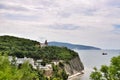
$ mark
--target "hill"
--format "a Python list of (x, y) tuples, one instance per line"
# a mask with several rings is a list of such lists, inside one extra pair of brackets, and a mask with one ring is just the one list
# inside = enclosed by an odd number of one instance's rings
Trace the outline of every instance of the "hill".
[(100, 48), (95, 47), (91, 46), (79, 45), (67, 43), (59, 42), (49, 42), (48, 44), (51, 46), (57, 46), (62, 47), (62, 46), (66, 47), (70, 49), (74, 49), (85, 50), (100, 50)]
[(30, 57), (36, 59), (40, 59), (55, 60), (69, 60), (75, 57), (76, 56), (77, 56), (79, 55), (75, 52), (65, 47), (50, 46), (44, 47), (41, 48), (40, 44), (41, 43), (33, 40), (22, 38), (11, 36), (5, 35), (7, 36), (0, 36), (0, 54), (7, 54), (11, 56), (23, 57), (27, 56), (25, 57)]

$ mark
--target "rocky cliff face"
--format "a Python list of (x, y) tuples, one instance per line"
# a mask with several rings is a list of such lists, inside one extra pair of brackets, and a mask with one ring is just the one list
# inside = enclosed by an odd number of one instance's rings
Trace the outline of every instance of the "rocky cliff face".
[(76, 57), (75, 58), (71, 60), (67, 63), (63, 64), (66, 65), (64, 67), (67, 74), (72, 75), (76, 73), (81, 73), (84, 69), (84, 67), (79, 57), (80, 56)]

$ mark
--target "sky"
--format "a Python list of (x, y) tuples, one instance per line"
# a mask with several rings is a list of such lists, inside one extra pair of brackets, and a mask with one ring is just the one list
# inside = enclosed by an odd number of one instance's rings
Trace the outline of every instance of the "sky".
[(65, 42), (84, 45), (95, 46), (104, 49), (120, 49), (120, 0), (0, 0), (0, 35), (9, 35), (21, 37), (39, 41), (44, 43), (44, 40), (53, 41)]

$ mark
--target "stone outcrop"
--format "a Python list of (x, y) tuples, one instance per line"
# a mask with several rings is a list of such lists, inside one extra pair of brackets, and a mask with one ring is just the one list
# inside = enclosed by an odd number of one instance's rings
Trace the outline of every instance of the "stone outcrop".
[(70, 75), (69, 76), (73, 75), (77, 73), (82, 73), (82, 72), (84, 69), (83, 63), (81, 61), (79, 57), (80, 56), (76, 57), (68, 62), (69, 63), (65, 63), (64, 66), (66, 73)]

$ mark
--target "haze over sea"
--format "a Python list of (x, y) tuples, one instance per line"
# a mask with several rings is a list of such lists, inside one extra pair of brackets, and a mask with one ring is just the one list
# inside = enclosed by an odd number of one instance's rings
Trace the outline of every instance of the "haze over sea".
[[(94, 66), (95, 67), (100, 68), (101, 65), (109, 65), (110, 63), (110, 61), (112, 57), (120, 55), (120, 50), (74, 50), (77, 51), (79, 54), (80, 58), (82, 61), (84, 65), (85, 69), (84, 74), (80, 76), (78, 76), (73, 80), (90, 80), (89, 77), (89, 76), (92, 71)], [(107, 53), (107, 55), (102, 55), (102, 53)]]

